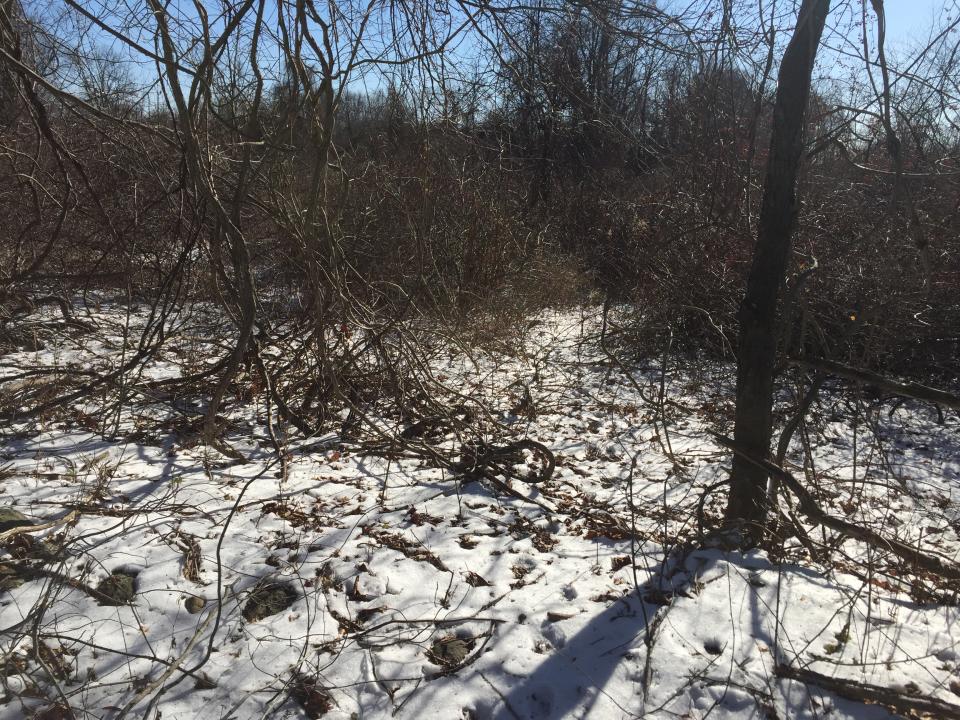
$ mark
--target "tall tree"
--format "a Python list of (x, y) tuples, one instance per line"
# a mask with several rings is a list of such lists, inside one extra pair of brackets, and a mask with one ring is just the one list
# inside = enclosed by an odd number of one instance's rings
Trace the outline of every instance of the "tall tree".
[[(802, 0), (794, 33), (785, 51), (779, 71), (768, 164), (765, 177), (757, 240), (746, 290), (738, 315), (740, 329), (735, 418), (735, 442), (746, 452), (760, 458), (767, 458), (772, 434), (773, 385), (777, 353), (777, 306), (786, 271), (797, 212), (796, 182), (803, 146), (804, 117), (810, 90), (812, 72), (831, 0)], [(767, 514), (767, 472), (740, 455), (734, 457), (730, 492), (726, 514), (727, 525), (740, 530), (743, 543), (753, 542), (762, 534)]]
[[(0, 51), (17, 56), (19, 52), (19, 39), (15, 28), (20, 9), (16, 0), (0, 0)], [(7, 67), (7, 63), (0, 62), (0, 127), (11, 125), (16, 117), (17, 105), (17, 81), (12, 69)]]

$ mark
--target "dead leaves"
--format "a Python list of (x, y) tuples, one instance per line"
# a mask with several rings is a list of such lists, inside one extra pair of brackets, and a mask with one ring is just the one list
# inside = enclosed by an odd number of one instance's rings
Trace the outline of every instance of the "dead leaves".
[(297, 674), (292, 680), (289, 687), (290, 696), (303, 710), (307, 717), (314, 720), (324, 717), (334, 706), (334, 702), (331, 696), (316, 678)]
[(362, 528), (362, 533), (376, 540), (380, 545), (394, 550), (415, 561), (429, 563), (441, 571), (449, 572), (449, 570), (439, 557), (421, 545), (410, 541), (401, 535), (367, 525)]
[(490, 583), (484, 578), (475, 572), (469, 571), (464, 574), (464, 578), (467, 583), (473, 587), (483, 587), (490, 586)]

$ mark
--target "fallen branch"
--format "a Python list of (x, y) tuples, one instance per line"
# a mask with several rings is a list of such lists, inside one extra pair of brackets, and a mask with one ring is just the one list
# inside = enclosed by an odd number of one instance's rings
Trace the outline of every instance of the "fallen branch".
[(878, 388), (899, 395), (944, 406), (960, 411), (960, 397), (948, 392), (913, 382), (903, 383), (893, 380), (872, 372), (824, 359), (806, 359), (790, 359), (792, 365), (803, 368), (812, 369)]
[(466, 473), (479, 473), (484, 469), (490, 466), (502, 470), (501, 462), (511, 462), (518, 459), (519, 452), (523, 450), (529, 450), (539, 457), (543, 465), (535, 478), (526, 478), (519, 475), (513, 475), (520, 481), (529, 484), (536, 484), (548, 481), (552, 478), (556, 465), (555, 455), (546, 446), (541, 443), (528, 438), (525, 438), (499, 446), (482, 444), (477, 446), (464, 446), (461, 460), (453, 465), (451, 469)]
[(947, 559), (935, 555), (923, 553), (898, 540), (886, 538), (868, 528), (833, 517), (824, 512), (813, 497), (792, 474), (767, 459), (759, 459), (741, 448), (731, 439), (719, 434), (713, 434), (718, 442), (749, 462), (763, 469), (779, 480), (796, 495), (800, 504), (800, 510), (815, 524), (824, 526), (865, 542), (870, 545), (887, 550), (918, 567), (946, 578), (960, 580), (960, 567)]
[(151, 681), (141, 690), (122, 708), (117, 716), (117, 720), (122, 720), (140, 702), (163, 686), (166, 682), (175, 672), (179, 671), (183, 673), (179, 679), (182, 680), (188, 673), (181, 670), (181, 666), (203, 634), (215, 614), (214, 612), (209, 612), (204, 619), (197, 627), (185, 647), (178, 657), (168, 663), (166, 668), (156, 679)]
[(6, 542), (9, 539), (20, 534), (36, 532), (50, 529), (57, 526), (70, 523), (77, 518), (79, 514), (76, 509), (59, 519), (41, 524), (33, 524), (17, 526), (0, 533), (0, 543)]
[(918, 712), (942, 720), (960, 720), (960, 706), (931, 698), (907, 695), (891, 688), (864, 683), (858, 681), (827, 676), (810, 670), (779, 664), (775, 671), (777, 677), (784, 678), (817, 685), (844, 698), (860, 702), (885, 706), (902, 715), (915, 718)]

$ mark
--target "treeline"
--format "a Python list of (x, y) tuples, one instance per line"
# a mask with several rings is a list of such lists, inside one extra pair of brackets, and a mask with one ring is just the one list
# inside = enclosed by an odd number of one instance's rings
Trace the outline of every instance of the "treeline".
[[(105, 49), (115, 17), (93, 23), (102, 51), (83, 54), (69, 31), (52, 27), (39, 10), (4, 0), (0, 174), (0, 339), (8, 348), (26, 343), (15, 322), (38, 303), (55, 303), (90, 289), (114, 289), (133, 297), (220, 300), (251, 333), (261, 318), (304, 313), (324, 327), (343, 322), (357, 300), (372, 314), (404, 316), (414, 310), (452, 318), (517, 317), (537, 307), (608, 298), (635, 306), (637, 346), (654, 348), (667, 331), (689, 350), (729, 357), (735, 342), (736, 314), (755, 238), (779, 49), (787, 30), (761, 6), (738, 16), (724, 3), (698, 26), (649, 6), (607, 0), (585, 4), (547, 3), (496, 14), (453, 53), (428, 47), (424, 36), (399, 61), (360, 76), (363, 58), (355, 51), (352, 64), (282, 35), (294, 30), (239, 2), (249, 15), (210, 40), (209, 60), (190, 53), (188, 35), (141, 18), (157, 42), (138, 51)], [(867, 81), (879, 72), (869, 51), (864, 65), (846, 73), (826, 54), (808, 117), (791, 285), (785, 305), (785, 349), (900, 372), (956, 376), (960, 315), (960, 130), (955, 110), (956, 66), (948, 32), (908, 54), (888, 96)], [(77, 22), (91, 19), (66, 2)]]

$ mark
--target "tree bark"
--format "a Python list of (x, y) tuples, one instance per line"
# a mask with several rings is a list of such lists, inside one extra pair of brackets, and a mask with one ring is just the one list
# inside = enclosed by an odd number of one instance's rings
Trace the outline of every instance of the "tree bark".
[[(5, 66), (5, 62), (0, 62), (0, 127), (11, 127), (16, 119), (18, 106), (17, 95), (17, 77), (12, 68)], [(0, 48), (18, 57), (20, 53), (19, 45), (20, 41), (17, 35), (17, 19), (20, 15), (19, 3), (15, 0), (0, 0)]]
[[(796, 182), (803, 146), (804, 118), (818, 46), (831, 0), (803, 0), (794, 33), (785, 51), (779, 71), (769, 156), (764, 185), (757, 240), (745, 295), (739, 310), (740, 337), (738, 359), (735, 423), (735, 440), (742, 448), (759, 457), (768, 457), (772, 431), (773, 382), (777, 351), (777, 306), (786, 271), (796, 215)], [(726, 513), (726, 525), (741, 531), (747, 545), (762, 535), (767, 513), (766, 493), (767, 471), (735, 455), (733, 462), (730, 493)]]

